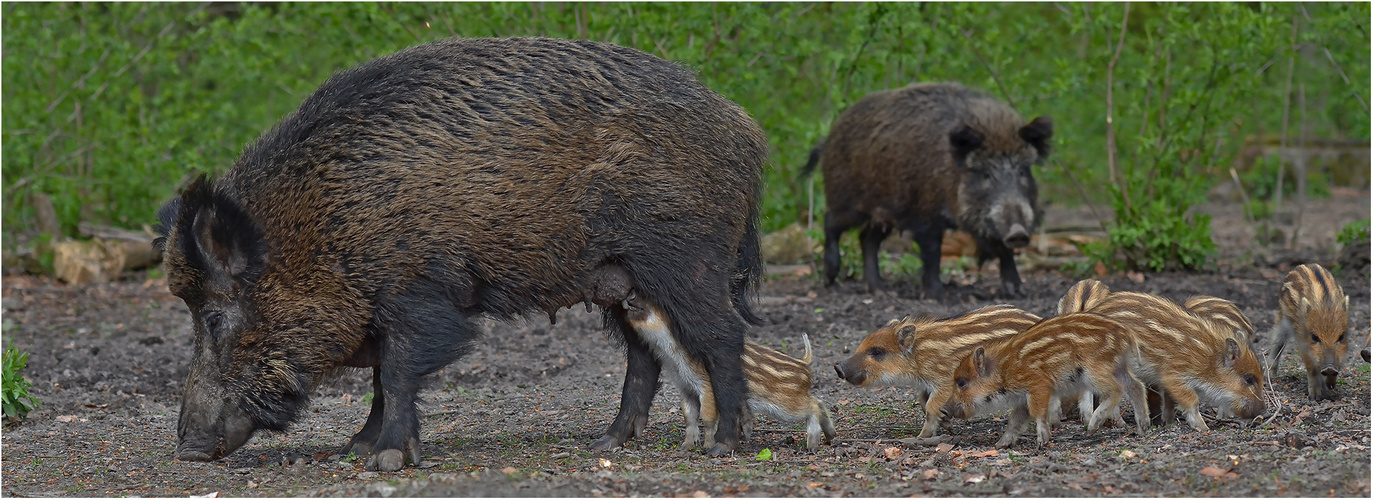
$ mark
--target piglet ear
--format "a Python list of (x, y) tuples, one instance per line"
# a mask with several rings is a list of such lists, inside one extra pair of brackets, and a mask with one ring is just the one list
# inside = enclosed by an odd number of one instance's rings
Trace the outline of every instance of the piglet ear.
[(973, 360), (979, 377), (989, 377), (994, 369), (994, 361), (987, 357), (983, 347), (978, 347), (973, 355)]
[(1232, 368), (1240, 355), (1240, 344), (1233, 338), (1225, 338), (1225, 350), (1222, 359), (1222, 365), (1226, 368)]
[(1046, 160), (1052, 150), (1050, 140), (1053, 134), (1053, 125), (1052, 118), (1048, 116), (1041, 116), (1036, 118), (1024, 126), (1018, 131), (1018, 135), (1024, 140), (1035, 148), (1038, 154), (1038, 161)]
[(973, 128), (965, 124), (960, 123), (953, 128), (949, 133), (949, 138), (952, 149), (953, 156), (960, 161), (973, 151), (981, 147), (986, 137), (980, 132)]
[(901, 330), (897, 330), (897, 345), (901, 346), (901, 352), (907, 356), (916, 348), (916, 326), (913, 324), (907, 324), (909, 325), (901, 328)]

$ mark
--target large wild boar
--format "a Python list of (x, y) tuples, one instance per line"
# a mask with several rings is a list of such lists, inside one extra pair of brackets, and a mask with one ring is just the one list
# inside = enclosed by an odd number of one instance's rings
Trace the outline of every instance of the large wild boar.
[(829, 136), (813, 151), (801, 174), (808, 175), (819, 162), (824, 175), (826, 200), (824, 262), (827, 285), (832, 285), (840, 270), (839, 237), (848, 229), (861, 226), (860, 238), (864, 261), (864, 276), (871, 290), (882, 287), (877, 261), (879, 245), (892, 230), (910, 230), (920, 248), (923, 271), (922, 282), (927, 296), (937, 298), (943, 293), (939, 273), (940, 249), (945, 229), (953, 227), (972, 233), (977, 243), (979, 264), (996, 256), (999, 261), (1003, 292), (1019, 296), (1022, 283), (1015, 266), (1013, 249), (1026, 246), (1040, 219), (1036, 184), (1030, 168), (1048, 158), (1053, 127), (1050, 117), (1039, 117), (1027, 123), (1011, 107), (983, 93), (952, 83), (923, 83), (869, 94), (844, 111), (833, 124)]
[(621, 268), (635, 290), (664, 309), (674, 336), (708, 370), (721, 417), (711, 454), (726, 453), (738, 445), (747, 393), (740, 359), (746, 322), (757, 322), (747, 303), (761, 271), (756, 230), (766, 140), (745, 110), (700, 84), (688, 70), (636, 50), (578, 39), (447, 39), (402, 50), (335, 75), (250, 146), (219, 181), (197, 180), (159, 211), (168, 287), (189, 306), (194, 324), (194, 355), (178, 424), (178, 459), (208, 461), (230, 454), (259, 429), (283, 430), (306, 406), (310, 392), (326, 373), (337, 367), (372, 367), (375, 398), (367, 421), (342, 452), (369, 455), (368, 468), (394, 471), (421, 456), (416, 399), (420, 378), (463, 356), (479, 331), (469, 318), (480, 314), (504, 320), (540, 310), (550, 314), (588, 299), (603, 305), (607, 325), (627, 346), (628, 367), (619, 414), (596, 447), (616, 447), (642, 428), (658, 384), (661, 365), (625, 320), (626, 311), (602, 290), (614, 282), (597, 269)]

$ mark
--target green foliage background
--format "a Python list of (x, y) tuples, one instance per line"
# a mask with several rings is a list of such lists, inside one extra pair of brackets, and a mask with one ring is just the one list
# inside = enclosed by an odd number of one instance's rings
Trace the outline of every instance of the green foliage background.
[[(512, 3), (407, 4), (345, 3), (219, 4), (167, 3), (6, 3), (3, 7), (3, 220), (8, 234), (32, 228), (31, 193), (51, 194), (66, 234), (81, 220), (135, 227), (152, 221), (156, 208), (194, 173), (224, 171), (247, 143), (292, 109), (331, 73), (410, 45), (450, 36), (546, 36), (602, 40), (637, 48), (694, 68), (707, 85), (746, 107), (766, 130), (773, 149), (764, 201), (765, 231), (805, 218), (807, 183), (796, 173), (838, 112), (870, 91), (921, 81), (956, 80), (1001, 96), (1027, 116), (1052, 115), (1057, 123), (1055, 160), (1036, 173), (1048, 197), (1070, 204), (1081, 200), (1068, 174), (1096, 201), (1114, 204), (1119, 216), (1112, 242), (1151, 241), (1166, 248), (1201, 247), (1201, 254), (1183, 252), (1170, 258), (1184, 264), (1205, 256), (1210, 229), (1185, 213), (1250, 135), (1276, 133), (1281, 124), (1288, 56), (1295, 55), (1297, 81), (1305, 85), (1314, 137), (1369, 138), (1369, 112), (1357, 100), (1369, 98), (1369, 3), (1293, 4), (1252, 3), (1132, 4), (1115, 78), (1114, 109), (1123, 190), (1106, 186), (1106, 70), (1119, 35), (1125, 4), (863, 3), (598, 3), (546, 4)], [(1346, 83), (1322, 51), (1326, 49), (1353, 84)], [(1299, 45), (1292, 45), (1292, 20), (1300, 25)]]

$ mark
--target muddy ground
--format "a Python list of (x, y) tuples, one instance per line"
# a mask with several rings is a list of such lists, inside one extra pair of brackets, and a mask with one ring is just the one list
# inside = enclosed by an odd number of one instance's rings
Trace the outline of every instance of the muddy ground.
[[(8, 496), (658, 496), (1370, 496), (1370, 375), (1353, 347), (1340, 378), (1340, 401), (1309, 401), (1299, 359), (1288, 354), (1271, 389), (1277, 403), (1253, 426), (1211, 420), (1211, 432), (1195, 432), (1178, 423), (1140, 437), (1114, 427), (1087, 437), (1075, 417), (1056, 430), (1046, 448), (1033, 447), (1033, 432), (1010, 449), (992, 449), (1004, 421), (997, 417), (955, 423), (949, 447), (902, 443), (917, 434), (923, 421), (907, 388), (859, 389), (838, 380), (832, 369), (867, 333), (899, 315), (948, 315), (1003, 301), (1045, 316), (1077, 277), (1054, 270), (1025, 271), (1029, 297), (1005, 300), (995, 296), (996, 273), (947, 275), (957, 286), (944, 302), (921, 300), (908, 278), (885, 293), (869, 294), (853, 281), (825, 290), (806, 276), (773, 275), (764, 284), (759, 308), (766, 325), (749, 330), (748, 337), (799, 356), (802, 332), (816, 341), (816, 395), (831, 406), (841, 440), (812, 454), (805, 451), (801, 429), (760, 420), (752, 438), (730, 457), (707, 459), (700, 450), (677, 451), (683, 432), (676, 390), (661, 389), (645, 436), (612, 453), (588, 450), (615, 416), (624, 370), (623, 354), (599, 327), (599, 314), (564, 310), (555, 326), (539, 315), (516, 323), (485, 323), (488, 332), (474, 353), (429, 378), (422, 395), (424, 463), (395, 473), (377, 474), (336, 452), (365, 421), (370, 380), (364, 372), (348, 372), (319, 388), (309, 410), (287, 433), (259, 435), (234, 454), (211, 464), (173, 461), (180, 391), (188, 372), (191, 320), (182, 302), (168, 294), (164, 282), (140, 272), (106, 285), (71, 287), (33, 276), (8, 275), (3, 279), (4, 344), (32, 353), (25, 374), (43, 407), (3, 429), (1, 491)], [(1177, 299), (1204, 292), (1237, 301), (1260, 332), (1259, 351), (1267, 350), (1281, 277), (1296, 260), (1334, 264), (1333, 232), (1350, 220), (1369, 217), (1368, 191), (1342, 192), (1310, 206), (1295, 250), (1259, 246), (1234, 205), (1209, 205), (1222, 255), (1210, 273), (1112, 274), (1102, 278), (1112, 289), (1146, 291)], [(1352, 347), (1365, 345), (1370, 327), (1369, 274), (1336, 273), (1351, 299)], [(1050, 209), (1050, 225), (1086, 212)]]

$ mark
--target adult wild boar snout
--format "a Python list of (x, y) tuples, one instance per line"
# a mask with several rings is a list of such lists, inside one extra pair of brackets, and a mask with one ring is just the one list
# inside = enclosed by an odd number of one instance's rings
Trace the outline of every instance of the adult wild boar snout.
[(205, 372), (213, 370), (195, 369), (188, 381), (184, 394), (178, 424), (178, 443), (175, 453), (175, 459), (190, 461), (209, 461), (222, 458), (244, 444), (251, 436), (255, 428), (251, 419), (231, 398), (227, 397), (217, 383), (210, 380)]
[(1030, 236), (1026, 228), (1021, 223), (1013, 223), (1007, 233), (1003, 241), (1008, 247), (1015, 248), (1021, 248), (1027, 246), (1030, 241)]

